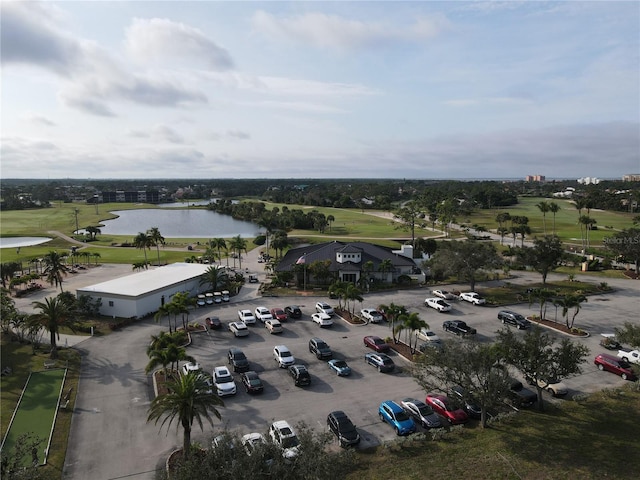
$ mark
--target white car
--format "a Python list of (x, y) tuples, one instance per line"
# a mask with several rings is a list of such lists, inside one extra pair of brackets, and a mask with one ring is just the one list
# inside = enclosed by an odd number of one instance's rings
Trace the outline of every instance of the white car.
[(266, 440), (262, 433), (253, 432), (255, 433), (251, 433), (243, 435), (241, 439), (241, 442), (248, 456), (251, 456), (255, 450), (261, 446), (266, 445)]
[(244, 322), (231, 322), (228, 327), (229, 331), (233, 333), (235, 337), (241, 337), (249, 335), (249, 331), (248, 328)]
[(294, 364), (295, 364), (295, 358), (289, 349), (284, 345), (278, 345), (274, 347), (273, 352), (274, 359), (278, 364), (280, 368), (286, 368)]
[(429, 307), (433, 308), (440, 312), (448, 312), (452, 309), (451, 305), (440, 298), (433, 297), (425, 299), (425, 305)]
[(325, 302), (317, 302), (315, 308), (316, 308), (316, 312), (320, 313), (324, 313), (328, 315), (329, 316), (333, 316), (334, 314), (334, 310), (330, 305)]
[(197, 300), (196, 302), (198, 306), (205, 306), (206, 304), (206, 298), (204, 294), (200, 294), (197, 296)]
[(365, 308), (360, 311), (361, 317), (368, 321), (369, 322), (374, 323), (378, 323), (382, 321), (383, 317), (381, 313), (375, 309), (371, 308)]
[(190, 373), (202, 373), (202, 369), (198, 363), (197, 363), (188, 362), (183, 365), (182, 370), (182, 375), (186, 375)]
[(246, 309), (244, 310), (239, 310), (238, 313), (238, 317), (240, 321), (244, 322), (245, 325), (254, 324), (256, 323), (256, 319), (252, 312), (250, 310)]
[(486, 303), (486, 300), (479, 295), (478, 293), (474, 292), (462, 292), (459, 297), (460, 299), (471, 303), (475, 305), (482, 305)]
[(333, 325), (333, 321), (331, 317), (327, 314), (323, 313), (314, 313), (311, 317), (313, 322), (317, 323), (320, 327), (329, 327)]
[(284, 419), (279, 421), (273, 422), (269, 429), (269, 433), (271, 440), (283, 450), (283, 457), (287, 460), (291, 460), (299, 454), (300, 443), (292, 427)]
[(267, 320), (269, 320), (273, 319), (273, 317), (268, 309), (264, 307), (257, 307), (255, 310), (255, 318), (258, 320), (262, 321), (263, 323)]
[(447, 300), (453, 300), (457, 297), (454, 294), (445, 290), (438, 290), (440, 289), (432, 291), (434, 292), (432, 293), (437, 297)]
[(417, 338), (423, 341), (431, 343), (441, 343), (441, 339), (433, 331), (423, 328), (414, 332)]
[(237, 392), (237, 388), (235, 382), (231, 373), (226, 366), (219, 366), (214, 368), (213, 376), (213, 380), (216, 390), (218, 396), (224, 396), (235, 395)]
[(272, 319), (264, 321), (265, 327), (269, 332), (271, 334), (282, 333), (283, 331), (282, 325), (279, 320)]

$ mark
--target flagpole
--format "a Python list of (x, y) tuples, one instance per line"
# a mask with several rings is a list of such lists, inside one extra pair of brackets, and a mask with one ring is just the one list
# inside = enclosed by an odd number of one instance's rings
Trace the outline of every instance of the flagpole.
[(306, 261), (303, 265), (303, 291), (306, 292)]

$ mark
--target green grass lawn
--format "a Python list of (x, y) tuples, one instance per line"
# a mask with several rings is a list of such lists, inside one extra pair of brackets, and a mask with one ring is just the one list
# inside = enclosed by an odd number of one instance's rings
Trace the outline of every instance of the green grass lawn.
[[(532, 230), (532, 237), (544, 235), (543, 215), (536, 205), (542, 201), (554, 201), (561, 207), (560, 211), (556, 213), (556, 232), (563, 242), (570, 244), (579, 245), (581, 241), (580, 227), (577, 222), (578, 218), (578, 212), (572, 202), (568, 200), (531, 197), (519, 197), (518, 205), (498, 209), (484, 210), (479, 210), (468, 216), (457, 218), (458, 223), (475, 224), (481, 225), (490, 230), (495, 230), (499, 226), (495, 219), (500, 212), (507, 212), (511, 215), (527, 216)], [(601, 211), (592, 209), (589, 215), (597, 221), (598, 230), (592, 230), (589, 235), (591, 245), (602, 245), (604, 237), (610, 236), (619, 231), (633, 226), (632, 221), (634, 214), (622, 212)], [(552, 234), (553, 226), (553, 214), (549, 212), (546, 215), (546, 229), (548, 234)], [(504, 243), (508, 243), (511, 237), (507, 236)], [(581, 213), (586, 216), (586, 210)]]

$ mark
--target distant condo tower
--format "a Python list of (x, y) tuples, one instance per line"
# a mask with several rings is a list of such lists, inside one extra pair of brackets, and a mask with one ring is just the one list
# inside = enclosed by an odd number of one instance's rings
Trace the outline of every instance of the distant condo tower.
[(544, 182), (545, 180), (545, 176), (543, 175), (528, 175), (525, 177), (525, 181), (530, 182)]

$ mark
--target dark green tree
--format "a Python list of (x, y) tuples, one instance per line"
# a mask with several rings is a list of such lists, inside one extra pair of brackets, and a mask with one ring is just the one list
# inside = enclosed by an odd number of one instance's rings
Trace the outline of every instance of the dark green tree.
[(63, 277), (67, 275), (69, 269), (64, 262), (65, 255), (60, 254), (56, 251), (51, 251), (43, 257), (43, 259), (45, 266), (44, 270), (48, 283), (56, 286), (60, 286), (62, 292)]
[(466, 401), (476, 404), (481, 408), (481, 424), (483, 428), (487, 426), (488, 417), (487, 412), (493, 408), (502, 404), (508, 389), (508, 376), (506, 370), (494, 367), (502, 360), (500, 351), (491, 344), (483, 344), (471, 341), (449, 342), (446, 348), (441, 351), (434, 349), (428, 349), (417, 359), (412, 370), (414, 378), (419, 385), (428, 392), (439, 391), (449, 394), (451, 388), (458, 386), (470, 397)]
[(590, 352), (586, 346), (573, 343), (569, 338), (563, 338), (557, 346), (554, 339), (539, 327), (535, 327), (525, 332), (524, 336), (516, 335), (511, 329), (505, 328), (498, 330), (497, 347), (508, 364), (512, 365), (524, 375), (524, 377), (532, 380), (537, 390), (537, 402), (539, 410), (544, 410), (542, 391), (548, 386), (550, 382), (559, 381), (570, 376), (581, 372), (580, 366)]
[(618, 341), (628, 344), (635, 348), (640, 348), (640, 325), (629, 322), (625, 322), (622, 328), (616, 328), (615, 331)]
[(447, 275), (456, 275), (461, 281), (468, 282), (472, 291), (474, 291), (479, 271), (492, 270), (501, 267), (502, 261), (493, 244), (475, 241), (477, 240), (468, 239), (464, 241), (451, 241), (441, 242), (437, 251), (428, 263), (434, 269), (443, 271)]
[(41, 311), (32, 315), (32, 321), (42, 326), (49, 332), (50, 336), (51, 353), (50, 354), (51, 359), (58, 359), (57, 345), (56, 341), (59, 336), (59, 329), (63, 326), (68, 326), (73, 329), (75, 324), (67, 304), (58, 297), (46, 297), (43, 302), (33, 302), (33, 306)]
[(548, 274), (556, 269), (561, 265), (564, 253), (562, 242), (557, 236), (545, 236), (541, 238), (534, 239), (534, 247), (523, 247), (518, 250), (518, 258), (523, 263), (530, 266), (542, 275), (542, 283), (545, 284)]

